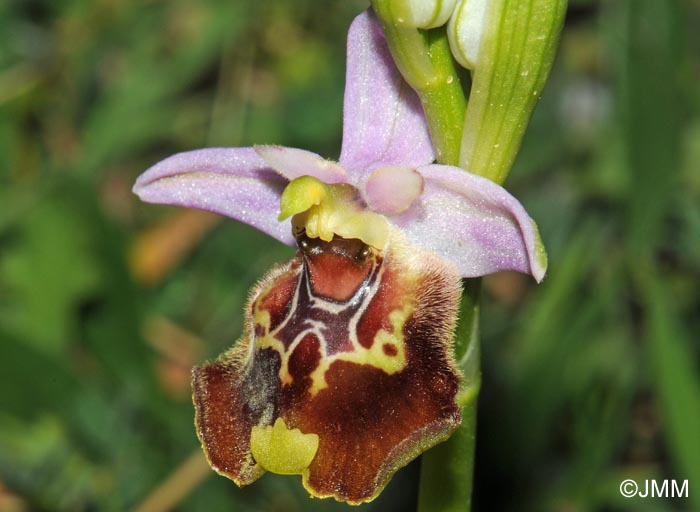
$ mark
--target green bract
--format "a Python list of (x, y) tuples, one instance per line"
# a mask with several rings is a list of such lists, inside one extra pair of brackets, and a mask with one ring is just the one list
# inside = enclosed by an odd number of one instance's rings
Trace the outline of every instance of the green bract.
[[(472, 172), (486, 177), (498, 183), (503, 183), (513, 163), (531, 115), (547, 80), (554, 58), (566, 8), (566, 0), (494, 0), (489, 3), (483, 19), (482, 34), (472, 76), (472, 85), (465, 120), (460, 156), (460, 166)], [(458, 19), (454, 31), (459, 32), (462, 25), (469, 26), (467, 13)]]

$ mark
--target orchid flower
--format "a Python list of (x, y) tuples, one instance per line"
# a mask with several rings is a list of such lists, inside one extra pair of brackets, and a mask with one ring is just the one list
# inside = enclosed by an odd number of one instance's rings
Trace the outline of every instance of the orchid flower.
[(541, 281), (547, 262), (535, 225), (518, 201), (499, 185), (456, 167), (432, 164), (435, 158), (420, 101), (395, 68), (378, 21), (370, 11), (357, 16), (349, 31), (342, 149), (338, 163), (304, 150), (275, 146), (203, 149), (174, 155), (153, 166), (139, 177), (133, 190), (143, 201), (197, 208), (216, 212), (250, 224), (286, 244), (299, 246), (295, 258), (269, 272), (253, 290), (246, 311), (246, 330), (239, 342), (216, 360), (192, 371), (197, 432), (213, 470), (244, 486), (268, 471), (301, 475), (304, 487), (315, 497), (330, 497), (356, 504), (375, 498), (397, 470), (428, 448), (448, 438), (461, 421), (457, 395), (461, 376), (450, 351), (460, 291), (460, 278), (479, 276), (506, 269), (528, 273)]

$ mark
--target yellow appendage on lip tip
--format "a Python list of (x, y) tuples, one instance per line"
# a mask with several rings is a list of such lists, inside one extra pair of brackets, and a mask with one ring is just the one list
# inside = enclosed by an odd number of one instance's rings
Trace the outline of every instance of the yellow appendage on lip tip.
[(381, 215), (364, 208), (356, 201), (357, 190), (349, 184), (327, 184), (312, 176), (302, 176), (291, 181), (283, 191), (280, 201), (279, 221), (293, 216), (292, 222), (295, 228), (305, 230), (307, 236), (330, 242), (335, 234), (347, 239), (356, 238), (380, 250), (384, 249), (388, 239), (389, 228), (387, 220)]
[(260, 427), (255, 425), (252, 429), (250, 438), (251, 452), (257, 463), (266, 470), (274, 473), (286, 475), (302, 474), (313, 460), (319, 447), (319, 436), (315, 434), (304, 434), (298, 429), (289, 429), (282, 418), (277, 418), (273, 426)]

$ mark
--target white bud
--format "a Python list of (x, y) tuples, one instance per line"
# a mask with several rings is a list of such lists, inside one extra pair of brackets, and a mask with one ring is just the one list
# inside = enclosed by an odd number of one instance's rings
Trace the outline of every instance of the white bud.
[(403, 21), (406, 26), (425, 29), (438, 27), (445, 24), (454, 10), (457, 0), (397, 0), (395, 6), (396, 12)]
[(489, 6), (493, 4), (493, 0), (460, 0), (449, 21), (447, 31), (451, 49), (454, 57), (462, 66), (468, 69), (474, 69), (477, 62), (482, 41), (485, 32), (486, 16)]

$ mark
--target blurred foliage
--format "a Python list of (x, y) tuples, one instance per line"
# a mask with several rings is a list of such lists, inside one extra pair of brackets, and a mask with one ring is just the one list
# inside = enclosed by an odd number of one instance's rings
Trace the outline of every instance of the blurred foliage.
[[(135, 177), (152, 163), (174, 152), (206, 146), (281, 143), (337, 157), (340, 141), (345, 32), (351, 19), (366, 6), (364, 2), (184, 0), (8, 0), (0, 8), (0, 510), (125, 510), (139, 504), (174, 473), (182, 496), (166, 492), (179, 510), (301, 511), (349, 509), (328, 501), (308, 500), (296, 477), (266, 476), (245, 490), (197, 465), (188, 368), (228, 347), (240, 335), (247, 290), (272, 265), (293, 253), (246, 226), (180, 210), (140, 204), (129, 191)], [(476, 510), (700, 510), (700, 115), (699, 3), (689, 0), (676, 2), (571, 0), (558, 60), (507, 186), (538, 222), (550, 255), (549, 277), (538, 287), (522, 276), (504, 273), (486, 279), (483, 311), (484, 383), (481, 396), (476, 471)], [(690, 479), (690, 499), (623, 499), (617, 489), (624, 478)], [(416, 496), (417, 465), (402, 471), (369, 510), (411, 510)]]

